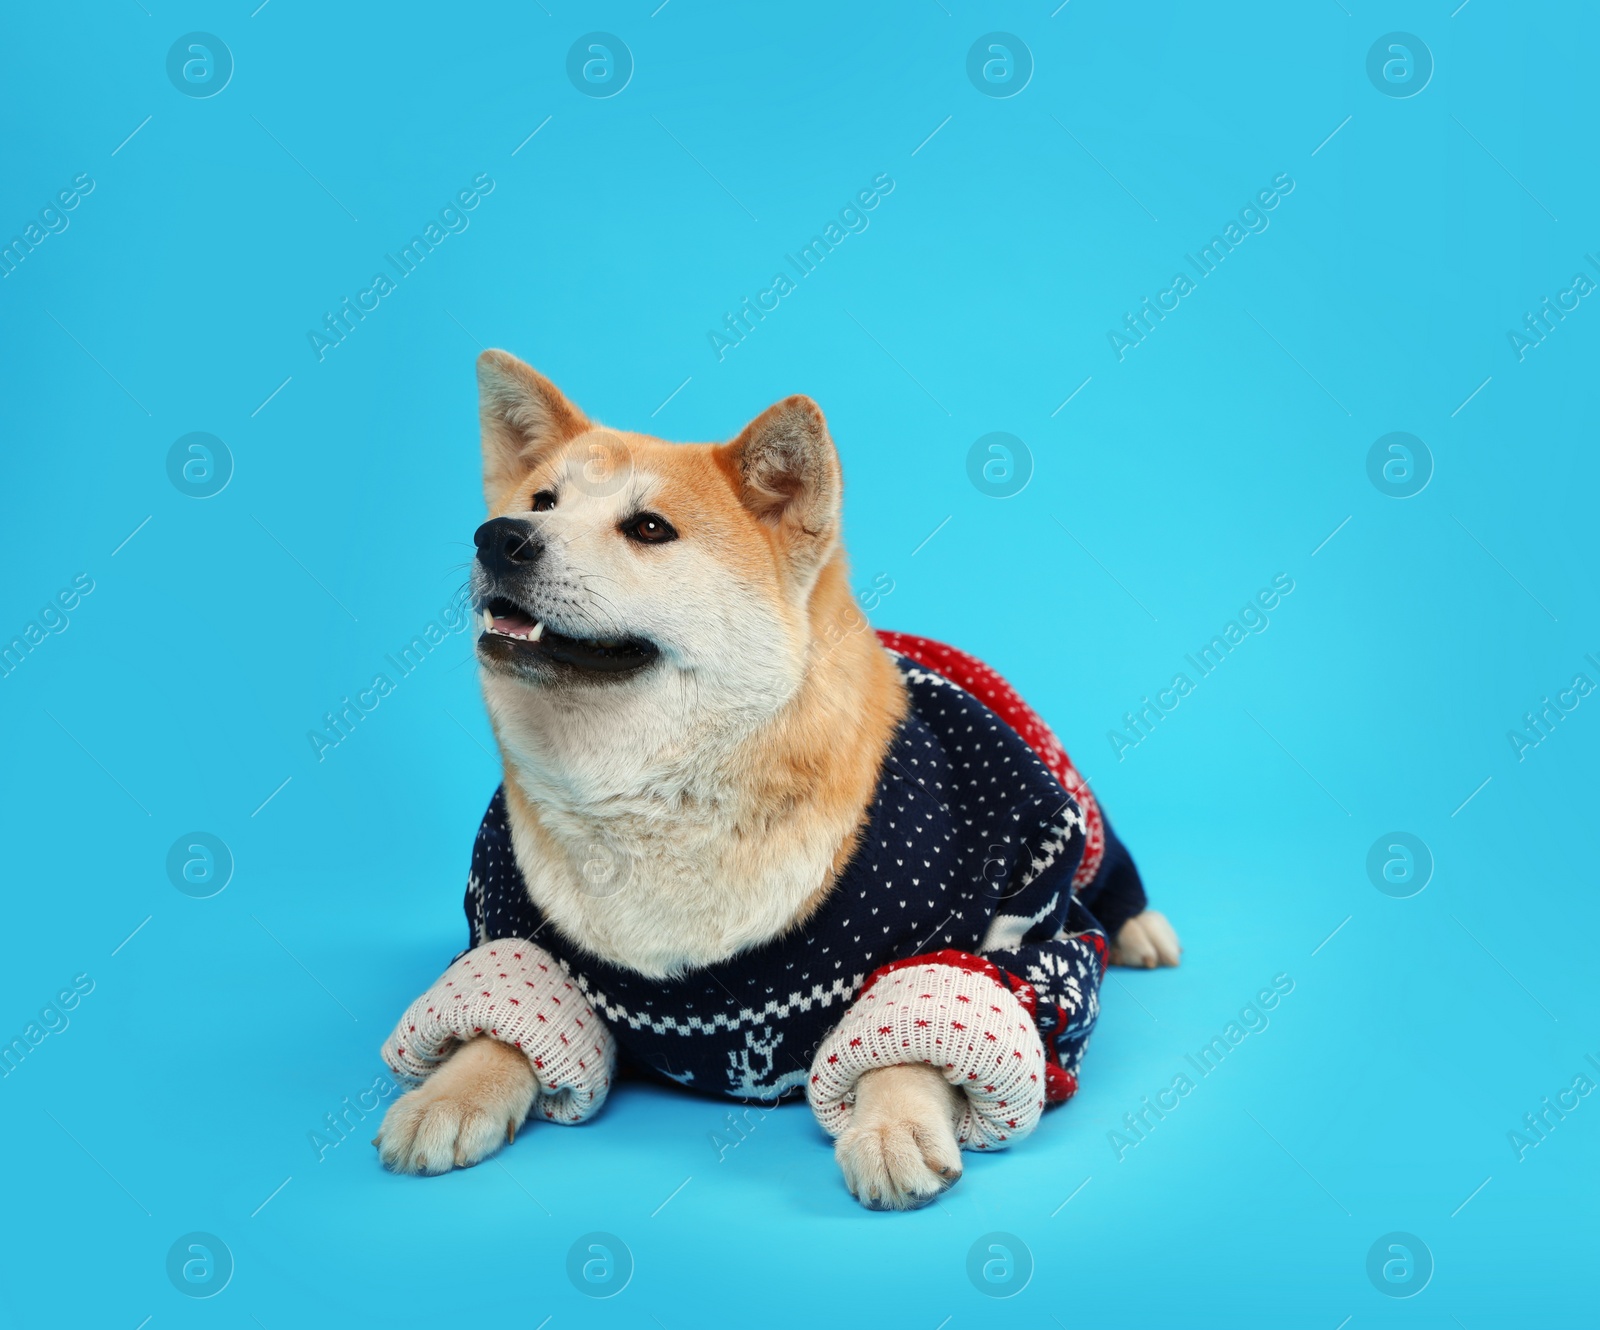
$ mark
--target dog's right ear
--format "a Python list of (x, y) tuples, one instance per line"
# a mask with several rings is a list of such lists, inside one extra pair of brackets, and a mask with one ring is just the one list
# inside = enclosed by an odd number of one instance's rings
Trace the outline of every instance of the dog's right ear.
[(502, 350), (485, 350), (477, 360), (485, 493), (491, 509), (507, 484), (519, 477), (545, 452), (590, 429), (590, 421), (550, 381), (516, 357)]

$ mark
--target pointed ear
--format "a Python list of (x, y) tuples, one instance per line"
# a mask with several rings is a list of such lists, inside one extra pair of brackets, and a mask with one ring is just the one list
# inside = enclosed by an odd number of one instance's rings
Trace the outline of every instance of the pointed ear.
[(840, 464), (821, 409), (808, 396), (793, 395), (767, 409), (718, 452), (743, 505), (787, 545), (793, 565), (803, 578), (814, 575), (831, 554), (838, 538), (842, 491)]
[(522, 361), (502, 350), (484, 350), (477, 362), (486, 497), (491, 508), (506, 485), (533, 464), (542, 453), (590, 429), (590, 422), (550, 381)]

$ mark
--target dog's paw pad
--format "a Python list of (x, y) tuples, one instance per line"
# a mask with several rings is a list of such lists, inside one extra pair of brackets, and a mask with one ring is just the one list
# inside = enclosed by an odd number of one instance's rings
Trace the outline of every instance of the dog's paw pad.
[(1176, 934), (1164, 915), (1154, 910), (1147, 910), (1124, 923), (1119, 931), (1111, 950), (1110, 959), (1112, 964), (1135, 968), (1155, 968), (1159, 966), (1175, 966), (1179, 964), (1182, 949)]

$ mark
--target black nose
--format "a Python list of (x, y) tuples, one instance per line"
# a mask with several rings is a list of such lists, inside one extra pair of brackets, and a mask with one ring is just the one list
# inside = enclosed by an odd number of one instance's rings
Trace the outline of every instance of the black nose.
[(543, 553), (544, 545), (527, 522), (501, 517), (484, 523), (476, 530), (474, 538), (479, 560), (487, 573), (504, 574), (520, 570), (536, 562)]

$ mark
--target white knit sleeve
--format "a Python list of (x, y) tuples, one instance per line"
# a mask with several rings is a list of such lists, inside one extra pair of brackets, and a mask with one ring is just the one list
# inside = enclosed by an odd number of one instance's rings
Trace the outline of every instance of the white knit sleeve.
[(616, 1056), (613, 1036), (555, 959), (535, 944), (511, 938), (483, 944), (460, 956), (407, 1010), (382, 1048), (383, 1059), (403, 1083), (411, 1087), (426, 1079), (462, 1042), (484, 1035), (518, 1047), (529, 1059), (539, 1086), (532, 1113), (560, 1123), (577, 1123), (595, 1114), (604, 1102), (613, 1077)]
[(991, 962), (960, 951), (943, 951), (894, 963), (876, 972), (814, 1057), (807, 1093), (817, 1121), (834, 1137), (849, 1125), (857, 1081), (865, 1071), (886, 1066), (921, 1063), (936, 1068), (967, 1097), (957, 1136), (964, 1149), (1001, 1149), (1034, 1130), (1045, 1106), (1045, 1052), (1035, 1021), (1023, 1003), (1033, 995), (1026, 985), (1020, 997)]

